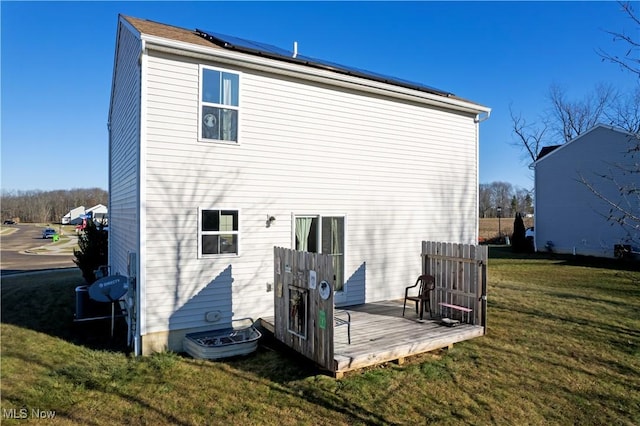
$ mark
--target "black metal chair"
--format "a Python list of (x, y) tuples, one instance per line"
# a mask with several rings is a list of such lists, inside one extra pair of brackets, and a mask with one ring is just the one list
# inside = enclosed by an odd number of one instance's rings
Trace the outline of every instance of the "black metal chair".
[[(350, 345), (351, 341), (351, 331), (350, 333), (351, 318), (350, 313), (346, 310), (336, 310), (338, 311), (334, 311), (334, 319), (335, 327), (341, 326), (343, 325), (347, 325), (348, 344)], [(343, 314), (343, 313), (347, 315), (347, 319), (339, 318), (335, 315), (338, 314)]]
[[(415, 302), (416, 310), (416, 314), (418, 314), (418, 307), (420, 307), (419, 312), (420, 319), (422, 320), (425, 306), (429, 312), (430, 319), (432, 316), (432, 311), (430, 305), (430, 293), (435, 287), (435, 278), (431, 275), (420, 275), (413, 286), (406, 287), (403, 310), (403, 315), (404, 317), (407, 301), (407, 300)], [(409, 296), (410, 289), (414, 288), (418, 287), (418, 294), (414, 296)]]

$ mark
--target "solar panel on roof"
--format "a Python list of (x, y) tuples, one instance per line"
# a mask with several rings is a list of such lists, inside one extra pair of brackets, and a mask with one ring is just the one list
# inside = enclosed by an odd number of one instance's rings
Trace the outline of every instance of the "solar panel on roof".
[(375, 72), (354, 67), (347, 66), (320, 59), (309, 57), (302, 55), (298, 55), (298, 58), (305, 59), (309, 61), (327, 65), (335, 69), (336, 71), (371, 79), (391, 84), (399, 85), (411, 88), (435, 93), (448, 96), (453, 95), (449, 92), (445, 91), (436, 88), (412, 81)]
[(286, 57), (292, 57), (293, 52), (269, 44), (248, 40), (241, 38), (210, 31), (198, 29), (195, 30), (202, 36), (224, 47), (232, 49), (241, 50), (246, 49), (257, 52), (269, 53), (274, 55)]
[(264, 43), (257, 42), (223, 34), (199, 29), (195, 29), (199, 35), (212, 42), (225, 48), (277, 59), (295, 63), (300, 63), (318, 68), (326, 69), (348, 75), (351, 75), (372, 80), (428, 92), (451, 97), (452, 93), (419, 83), (378, 73), (343, 65), (320, 59), (298, 54), (294, 59), (293, 52), (279, 47)]

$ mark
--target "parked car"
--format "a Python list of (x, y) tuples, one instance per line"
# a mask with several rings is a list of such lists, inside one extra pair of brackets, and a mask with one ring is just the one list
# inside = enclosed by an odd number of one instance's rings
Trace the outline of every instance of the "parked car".
[(531, 228), (527, 228), (525, 232), (525, 238), (531, 238), (533, 239), (535, 234), (534, 233), (534, 227), (529, 227)]
[(42, 232), (42, 238), (44, 239), (53, 238), (53, 236), (57, 234), (56, 230), (52, 228), (45, 228)]
[(14, 225), (15, 223), (15, 221), (11, 220), (6, 220), (2, 223), (5, 225)]
[(529, 252), (533, 252), (535, 251), (534, 238), (534, 227), (531, 227), (526, 229), (525, 233), (525, 237), (527, 244), (527, 251)]

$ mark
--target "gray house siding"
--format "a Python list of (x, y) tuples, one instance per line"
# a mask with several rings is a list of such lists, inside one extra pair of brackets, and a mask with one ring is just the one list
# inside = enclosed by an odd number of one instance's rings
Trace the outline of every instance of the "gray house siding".
[[(535, 181), (536, 195), (535, 218), (535, 234), (537, 250), (544, 250), (548, 241), (552, 242), (554, 251), (560, 253), (609, 257), (614, 257), (614, 245), (629, 241), (629, 227), (625, 228), (607, 220), (611, 206), (594, 192), (598, 192), (604, 197), (619, 205), (625, 205), (626, 201), (620, 195), (617, 184), (628, 186), (637, 182), (637, 175), (623, 173), (623, 169), (633, 167), (632, 161), (628, 153), (632, 136), (621, 131), (602, 126), (598, 126), (541, 158), (535, 164)], [(639, 211), (638, 200), (636, 196), (629, 208)], [(640, 235), (635, 231), (636, 242)], [(595, 190), (591, 190), (585, 182), (592, 186)], [(613, 178), (618, 184), (612, 183)]]

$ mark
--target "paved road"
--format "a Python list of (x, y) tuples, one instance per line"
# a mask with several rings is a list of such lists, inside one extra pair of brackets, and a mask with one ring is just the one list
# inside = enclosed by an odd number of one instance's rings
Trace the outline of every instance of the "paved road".
[[(24, 251), (52, 244), (52, 240), (43, 240), (41, 237), (43, 227), (37, 226), (30, 224), (18, 224), (20, 225), (3, 226), (3, 231), (0, 237), (0, 271), (1, 275), (5, 275), (22, 272), (64, 268), (72, 268), (76, 266), (73, 261), (73, 255), (66, 252), (62, 254), (56, 254), (55, 251), (50, 251), (45, 254), (25, 254)], [(15, 228), (14, 232), (7, 232), (4, 228)]]

